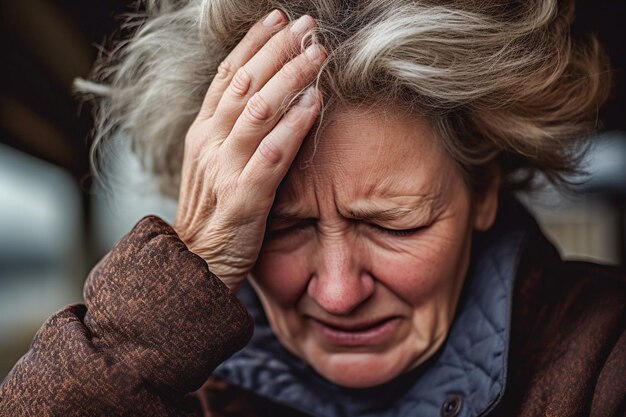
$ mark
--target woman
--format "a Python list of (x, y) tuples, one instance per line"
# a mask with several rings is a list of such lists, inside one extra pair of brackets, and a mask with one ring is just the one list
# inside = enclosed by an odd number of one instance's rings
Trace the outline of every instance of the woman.
[(83, 83), (78, 86), (104, 94), (99, 119), (98, 139), (113, 133), (128, 135), (167, 192), (180, 195), (174, 227), (153, 216), (145, 218), (95, 267), (85, 285), (85, 304), (67, 307), (49, 319), (1, 387), (3, 415), (107, 415), (518, 416), (623, 416), (625, 354), (623, 273), (597, 265), (563, 262), (526, 211), (510, 195), (510, 190), (527, 188), (535, 171), (558, 183), (577, 168), (578, 155), (570, 139), (588, 133), (597, 108), (606, 95), (603, 58), (596, 44), (584, 48), (569, 41), (570, 6), (552, 1), (488, 2), (345, 1), (269, 2), (193, 1), (147, 3), (150, 15), (132, 40), (118, 48), (99, 74), (103, 86)]

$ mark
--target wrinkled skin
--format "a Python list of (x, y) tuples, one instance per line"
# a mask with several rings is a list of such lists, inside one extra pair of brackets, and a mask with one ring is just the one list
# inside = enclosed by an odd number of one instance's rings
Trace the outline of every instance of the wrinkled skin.
[(304, 53), (298, 53), (301, 40), (316, 23), (310, 16), (304, 16), (295, 22), (287, 24), (287, 18), (276, 10), (254, 26), (223, 62), (208, 90), (201, 109), (185, 138), (181, 185), (175, 230), (191, 250), (205, 259), (211, 271), (223, 280), (234, 291), (247, 276), (257, 258), (264, 234), (267, 216), (274, 200), (276, 190), (292, 162), (304, 138), (318, 115), (321, 101), (318, 93), (310, 88), (283, 116), (281, 111), (285, 101), (312, 81), (326, 56), (324, 48), (312, 44)]
[(306, 32), (316, 24), (308, 15), (291, 24), (278, 12), (256, 24), (228, 57), (208, 90), (202, 109), (186, 137), (180, 198), (175, 228), (190, 249), (205, 259), (211, 270), (234, 292), (248, 276), (260, 297), (275, 334), (286, 348), (313, 366), (323, 376), (340, 385), (358, 388), (382, 384), (421, 364), (435, 353), (448, 334), (468, 267), (472, 232), (490, 228), (497, 210), (497, 181), (481, 196), (473, 195), (449, 156), (440, 149), (426, 119), (383, 108), (338, 108), (329, 116), (331, 123), (318, 133), (318, 144), (304, 139), (319, 114), (320, 96), (311, 88), (282, 116), (282, 104), (312, 81), (327, 53), (318, 45), (301, 54), (297, 48)]
[[(274, 331), (285, 347), (308, 362), (320, 373), (337, 384), (358, 388), (381, 384), (417, 366), (433, 355), (445, 340), (452, 322), (469, 264), (472, 232), (490, 227), (496, 214), (497, 194), (494, 186), (482, 199), (475, 199), (449, 157), (440, 150), (426, 120), (396, 111), (351, 108), (335, 111), (333, 123), (319, 135), (319, 142), (313, 155), (313, 145), (308, 140), (280, 188), (268, 225), (268, 233), (254, 272), (254, 283)], [(299, 167), (308, 160), (306, 170)]]

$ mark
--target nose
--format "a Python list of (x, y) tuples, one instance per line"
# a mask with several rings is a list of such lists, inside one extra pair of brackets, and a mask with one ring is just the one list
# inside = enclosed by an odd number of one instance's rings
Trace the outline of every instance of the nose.
[(374, 280), (365, 265), (365, 252), (359, 249), (356, 241), (345, 236), (326, 239), (320, 242), (315, 261), (316, 266), (307, 286), (307, 294), (328, 313), (338, 315), (344, 315), (348, 314), (370, 297), (374, 291)]

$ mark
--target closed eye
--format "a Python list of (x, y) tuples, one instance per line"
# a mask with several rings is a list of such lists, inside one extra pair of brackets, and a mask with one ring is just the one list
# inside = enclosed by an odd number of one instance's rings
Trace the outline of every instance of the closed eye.
[(411, 236), (428, 227), (429, 226), (422, 226), (414, 228), (408, 229), (392, 229), (383, 227), (379, 225), (369, 223), (369, 226), (373, 228), (377, 231), (381, 233), (387, 234), (392, 236), (403, 237)]

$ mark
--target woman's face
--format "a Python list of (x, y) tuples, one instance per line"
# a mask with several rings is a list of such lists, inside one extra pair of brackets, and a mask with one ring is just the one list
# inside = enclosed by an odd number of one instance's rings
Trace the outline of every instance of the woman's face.
[(472, 196), (451, 159), (439, 149), (427, 122), (395, 111), (364, 112), (353, 109), (341, 109), (333, 114), (331, 124), (319, 134), (316, 150), (312, 141), (306, 142), (279, 190), (268, 223), (267, 235), (253, 274), (253, 284), (260, 297), (274, 333), (287, 349), (310, 364), (317, 372), (336, 384), (357, 388), (368, 387), (384, 383), (424, 362), (441, 346), (448, 333), (468, 267), (472, 230), (489, 228), (495, 216), (497, 191), (493, 190), (472, 203)]

